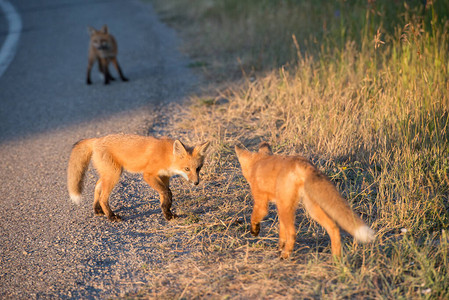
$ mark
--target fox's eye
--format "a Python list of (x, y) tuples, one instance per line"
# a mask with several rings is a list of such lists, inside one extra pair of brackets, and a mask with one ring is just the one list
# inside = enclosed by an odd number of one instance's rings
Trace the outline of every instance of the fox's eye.
[(190, 168), (189, 167), (185, 167), (185, 171), (188, 172), (190, 171)]

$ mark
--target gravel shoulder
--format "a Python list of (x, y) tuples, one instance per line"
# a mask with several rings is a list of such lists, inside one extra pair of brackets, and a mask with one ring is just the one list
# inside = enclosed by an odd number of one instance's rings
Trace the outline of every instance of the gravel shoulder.
[[(167, 103), (180, 101), (196, 84), (195, 76), (188, 69), (186, 60), (177, 51), (177, 39), (173, 31), (159, 22), (151, 7), (139, 1), (65, 1), (15, 1), (16, 7), (22, 15), (24, 27), (16, 57), (0, 81), (1, 106), (0, 113), (0, 202), (0, 297), (10, 299), (55, 298), (105, 298), (121, 296), (139, 289), (147, 283), (145, 268), (149, 263), (164, 261), (159, 252), (169, 241), (163, 236), (146, 232), (149, 226), (156, 231), (168, 225), (160, 212), (157, 194), (143, 183), (139, 175), (126, 174), (113, 193), (111, 205), (126, 221), (112, 224), (106, 218), (94, 217), (92, 206), (93, 189), (96, 175), (91, 169), (87, 176), (82, 205), (76, 206), (70, 202), (66, 190), (66, 167), (72, 144), (82, 138), (121, 132), (147, 134), (149, 129), (156, 128), (151, 133), (157, 135), (163, 134), (163, 116), (171, 111), (165, 107)], [(107, 24), (119, 43), (119, 61), (130, 82), (115, 81), (109, 86), (104, 86), (99, 78), (97, 68), (93, 69), (93, 86), (85, 85), (88, 37), (86, 25), (99, 26)]]

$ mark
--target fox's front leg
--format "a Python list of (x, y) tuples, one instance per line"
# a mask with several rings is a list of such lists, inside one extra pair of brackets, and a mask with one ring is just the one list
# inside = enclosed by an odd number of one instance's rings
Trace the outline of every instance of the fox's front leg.
[(254, 200), (254, 204), (253, 211), (251, 217), (251, 227), (250, 231), (253, 236), (258, 236), (258, 235), (260, 231), (260, 223), (267, 214), (268, 212), (268, 200), (264, 198), (266, 197), (261, 197), (254, 193), (253, 194)]
[(172, 193), (169, 187), (169, 176), (153, 176), (149, 174), (144, 174), (144, 180), (159, 193), (160, 199), (160, 206), (166, 220), (170, 220), (177, 217), (177, 216), (170, 211), (172, 203)]
[(296, 205), (292, 205), (292, 203), (295, 203), (296, 193), (290, 189), (286, 188), (280, 190), (276, 196), (276, 204), (278, 212), (279, 222), (279, 242), (281, 254), (281, 258), (285, 259), (289, 258), (293, 250), (296, 239), (295, 219)]
[(91, 70), (94, 63), (94, 58), (93, 60), (90, 56), (88, 59), (87, 73), (86, 76), (86, 84), (90, 85), (91, 84), (92, 84), (91, 78), (90, 73), (91, 75)]
[(111, 61), (107, 60), (106, 61), (104, 69), (105, 71), (104, 70), (105, 80), (107, 77), (108, 82), (106, 83), (105, 81), (105, 84), (107, 84), (111, 81), (114, 81), (115, 79), (111, 74), (109, 71), (109, 62)]
[(293, 250), (296, 238), (295, 224), (295, 213), (294, 215), (295, 210), (291, 208), (278, 208), (279, 212), (280, 233), (279, 231), (279, 243), (281, 254), (281, 259), (287, 259), (291, 254)]
[(98, 58), (98, 64), (100, 72), (103, 74), (104, 78), (104, 83), (105, 85), (109, 84), (110, 81), (112, 76), (109, 74), (108, 65), (108, 60), (104, 58)]
[(129, 80), (129, 79), (125, 77), (119, 65), (116, 57), (112, 58), (114, 59), (111, 59), (112, 64), (114, 65), (122, 81), (126, 81), (125, 82)]

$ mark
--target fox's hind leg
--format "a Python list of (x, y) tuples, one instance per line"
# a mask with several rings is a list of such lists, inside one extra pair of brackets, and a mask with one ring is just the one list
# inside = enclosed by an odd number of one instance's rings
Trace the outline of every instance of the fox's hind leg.
[(109, 205), (109, 196), (113, 188), (118, 181), (120, 176), (121, 172), (114, 172), (116, 173), (109, 174), (106, 176), (101, 177), (101, 182), (99, 190), (100, 190), (99, 197), (99, 203), (101, 208), (103, 212), (108, 218), (109, 220), (114, 221), (121, 221), (121, 217), (120, 217), (112, 212)]
[(114, 221), (120, 221), (121, 219), (119, 216), (113, 213), (109, 205), (109, 197), (112, 190), (118, 181), (122, 172), (122, 168), (115, 164), (112, 158), (105, 153), (101, 152), (94, 152), (93, 159), (93, 163), (99, 174), (100, 178), (97, 183), (95, 189), (94, 207), (95, 213), (101, 214), (100, 209), (107, 216), (109, 220)]
[(279, 222), (279, 251), (283, 251), (285, 247), (286, 241), (285, 227), (283, 222)]
[(332, 255), (338, 258), (341, 257), (341, 243), (340, 230), (336, 223), (328, 216), (320, 206), (311, 200), (306, 196), (304, 196), (303, 201), (305, 207), (308, 212), (312, 218), (325, 228), (330, 237), (331, 241)]
[(102, 179), (98, 180), (95, 187), (94, 202), (93, 208), (94, 208), (95, 215), (103, 215), (105, 214), (101, 207), (99, 200), (99, 199), (101, 192), (101, 180)]

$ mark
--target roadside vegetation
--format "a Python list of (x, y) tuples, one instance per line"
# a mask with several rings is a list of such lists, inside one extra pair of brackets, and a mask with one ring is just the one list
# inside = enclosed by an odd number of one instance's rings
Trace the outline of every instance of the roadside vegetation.
[[(175, 179), (173, 189), (177, 202), (173, 205), (181, 218), (159, 232), (168, 238), (164, 263), (144, 266), (154, 280), (150, 286), (132, 297), (191, 298), (273, 298), (443, 299), (449, 298), (449, 128), (449, 6), (446, 1), (388, 1), (199, 0), (151, 0), (163, 20), (178, 30), (184, 41), (182, 48), (192, 59), (191, 66), (203, 77), (206, 88), (172, 111), (178, 111), (166, 121), (166, 133), (188, 141), (212, 140), (212, 145), (204, 170), (202, 188), (190, 188)], [(348, 234), (343, 237), (343, 257), (340, 263), (331, 259), (329, 238), (324, 230), (299, 210), (297, 216), (298, 234), (295, 250), (290, 260), (280, 261), (277, 250), (278, 222), (274, 205), (262, 225), (260, 238), (254, 238), (248, 233), (252, 203), (249, 187), (241, 174), (233, 149), (235, 144), (241, 144), (254, 151), (261, 140), (269, 141), (275, 152), (285, 154), (298, 153), (308, 158), (333, 181), (351, 205), (377, 233), (375, 242), (367, 245), (356, 244)]]

